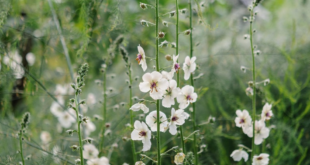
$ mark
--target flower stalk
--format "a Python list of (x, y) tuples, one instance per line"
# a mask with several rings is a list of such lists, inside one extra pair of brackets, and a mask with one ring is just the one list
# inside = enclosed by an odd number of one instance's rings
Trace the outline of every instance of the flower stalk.
[[(106, 114), (107, 104), (106, 106), (107, 99), (107, 95), (106, 78), (106, 67), (104, 67), (102, 68), (103, 76), (102, 84), (103, 86), (103, 104), (102, 115), (103, 119), (102, 122), (103, 120), (102, 126), (101, 133), (100, 137), (101, 136), (99, 148), (100, 154), (100, 156), (103, 152), (104, 136), (105, 130)], [(106, 66), (104, 63), (103, 66)]]
[(27, 127), (30, 121), (30, 113), (28, 112), (27, 111), (24, 115), (22, 120), (20, 124), (21, 125), (21, 129), (20, 129), (18, 134), (19, 138), (20, 146), (20, 150), (19, 152), (22, 160), (22, 164), (25, 165), (25, 163), (23, 153), (22, 143), (23, 139), (23, 134)]
[(255, 5), (253, 5), (253, 9), (251, 9), (250, 14), (250, 33), (249, 31), (250, 37), (251, 50), (252, 58), (252, 66), (253, 84), (253, 91), (252, 102), (252, 106), (253, 112), (252, 110), (253, 127), (253, 132), (252, 143), (251, 147), (252, 149), (251, 156), (252, 159), (255, 154), (255, 143), (254, 145), (255, 137), (255, 130), (256, 112), (256, 83), (255, 66), (255, 57), (254, 53), (253, 38), (253, 27), (254, 15), (254, 11)]
[[(189, 6), (190, 22), (190, 31), (191, 29), (190, 38), (190, 58), (194, 57), (193, 56), (193, 42), (192, 29), (193, 31), (192, 22), (192, 0), (189, 1)], [(193, 144), (194, 149), (194, 153), (195, 159), (194, 164), (197, 165), (198, 165), (198, 161), (197, 144), (197, 136), (195, 132), (194, 136), (194, 146)], [(193, 125), (194, 131), (196, 131), (197, 127), (196, 122), (196, 108), (195, 103), (192, 103), (192, 106), (193, 110), (192, 115)], [(194, 88), (194, 81), (192, 73), (190, 76), (191, 84)]]
[[(159, 0), (155, 0), (155, 25), (156, 43), (156, 49), (155, 53), (156, 57), (156, 69), (159, 73), (159, 38), (158, 36), (159, 32), (158, 28), (159, 22)], [(161, 165), (161, 156), (160, 149), (161, 151), (160, 142), (160, 103), (159, 98), (156, 102), (157, 117), (156, 121), (157, 119), (156, 125), (157, 123), (157, 164), (160, 165)]]
[[(179, 48), (178, 50), (179, 46), (179, 14), (178, 10), (179, 12), (178, 0), (175, 1), (176, 9), (176, 57), (179, 53)], [(183, 130), (182, 125), (179, 126), (181, 139), (182, 152), (185, 153), (185, 147), (183, 134)], [(180, 85), (179, 72), (177, 72), (177, 87), (181, 86)], [(177, 109), (178, 109), (177, 105), (176, 108)], [(177, 62), (178, 64), (178, 59)]]
[[(79, 144), (80, 147), (79, 148), (80, 155), (81, 165), (84, 165), (83, 149), (82, 145), (83, 146), (81, 134), (81, 124), (82, 122), (79, 117), (78, 109), (75, 110), (76, 114), (77, 117), (76, 117), (78, 125), (78, 132)], [(77, 107), (79, 106), (78, 104), (78, 100), (77, 102), (78, 95), (76, 91), (75, 93), (75, 107), (79, 108)]]

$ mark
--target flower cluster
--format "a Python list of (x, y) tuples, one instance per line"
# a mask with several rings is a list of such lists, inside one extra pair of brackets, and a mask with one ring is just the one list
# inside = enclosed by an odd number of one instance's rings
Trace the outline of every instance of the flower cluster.
[[(272, 105), (268, 103), (267, 102), (264, 106), (262, 111), (260, 120), (256, 120), (255, 123), (254, 144), (259, 145), (269, 136), (270, 128), (267, 127), (265, 123), (266, 120), (270, 120), (273, 115), (271, 108), (272, 108)], [(235, 122), (236, 126), (242, 128), (243, 132), (249, 137), (253, 137), (253, 123), (252, 119), (247, 110), (238, 110), (236, 111), (237, 117), (235, 118)], [(231, 157), (236, 161), (240, 161), (243, 157), (246, 162), (248, 159), (248, 154), (241, 148), (232, 152)], [(264, 165), (268, 164), (269, 159), (269, 155), (267, 154), (262, 154), (259, 156), (254, 156), (253, 161), (253, 165), (263, 164)]]
[[(139, 87), (140, 91), (144, 93), (149, 93), (150, 97), (154, 100), (162, 100), (162, 106), (166, 108), (171, 108), (171, 117), (168, 119), (165, 113), (159, 110), (160, 122), (160, 130), (157, 130), (157, 111), (155, 110), (150, 112), (145, 118), (145, 122), (135, 121), (134, 125), (134, 129), (131, 134), (132, 140), (141, 140), (143, 144), (143, 148), (142, 151), (146, 151), (150, 150), (151, 146), (151, 132), (157, 132), (155, 131), (166, 132), (169, 128), (169, 132), (173, 135), (177, 135), (177, 126), (180, 126), (184, 124), (186, 119), (188, 119), (190, 115), (184, 110), (188, 107), (190, 103), (196, 102), (198, 96), (195, 92), (193, 87), (189, 85), (186, 85), (182, 88), (177, 87), (177, 82), (173, 79), (174, 73), (180, 72), (180, 64), (178, 63), (178, 59), (179, 55), (173, 55), (173, 63), (169, 72), (165, 71), (160, 72), (156, 71), (150, 72), (145, 73), (142, 77), (143, 82), (140, 82)], [(195, 61), (197, 57), (190, 58), (187, 56), (183, 65), (184, 76), (185, 80), (189, 79), (190, 75), (195, 71), (196, 67)], [(146, 71), (147, 68), (146, 57), (143, 49), (139, 44), (138, 49), (137, 61), (142, 67), (143, 71)], [(142, 101), (133, 105), (129, 110), (137, 111), (141, 110), (145, 113), (149, 113), (149, 109)], [(175, 100), (177, 101), (179, 109), (175, 110), (172, 106), (176, 104)]]
[(83, 147), (83, 155), (85, 159), (89, 159), (87, 161), (87, 165), (109, 165), (109, 161), (106, 157), (102, 157), (98, 158), (99, 151), (98, 150), (93, 144), (85, 144)]

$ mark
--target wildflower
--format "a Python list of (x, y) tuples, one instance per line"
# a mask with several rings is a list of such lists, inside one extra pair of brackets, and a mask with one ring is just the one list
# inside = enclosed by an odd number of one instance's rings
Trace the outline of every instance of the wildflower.
[(180, 90), (177, 86), (177, 82), (173, 79), (168, 82), (169, 83), (168, 88), (167, 88), (163, 97), (164, 97), (162, 101), (162, 105), (167, 108), (169, 108), (173, 105), (175, 104), (175, 98), (179, 95), (181, 91)]
[(265, 122), (261, 120), (257, 121), (255, 121), (255, 136), (254, 143), (257, 145), (261, 144), (263, 141), (263, 139), (266, 139), (269, 135), (270, 129), (265, 126)]
[(88, 105), (92, 105), (96, 103), (96, 97), (93, 93), (89, 93), (87, 96), (86, 102)]
[(249, 114), (247, 110), (242, 110), (244, 111), (238, 110), (236, 111), (237, 117), (235, 119), (236, 126), (239, 127), (244, 127), (248, 126), (252, 124), (252, 120), (250, 115)]
[(52, 151), (53, 155), (53, 159), (56, 164), (60, 164), (61, 160), (56, 156), (61, 152), (61, 150), (59, 146), (54, 146), (56, 147), (53, 147)]
[(51, 137), (50, 133), (46, 131), (42, 131), (40, 135), (40, 138), (44, 145), (45, 144), (46, 144), (50, 142), (52, 138)]
[(198, 96), (197, 95), (194, 91), (194, 87), (187, 85), (185, 86), (181, 89), (181, 91), (180, 95), (177, 96), (177, 100), (179, 104), (179, 108), (181, 109), (185, 109), (189, 104), (190, 103), (196, 102)]
[(80, 159), (76, 159), (75, 161), (75, 165), (80, 165), (81, 164), (81, 160)]
[(106, 157), (102, 157), (100, 158), (95, 158), (88, 160), (87, 161), (87, 165), (110, 165), (109, 162), (109, 161)]
[(171, 48), (176, 48), (176, 43), (174, 42), (171, 43)]
[(131, 139), (134, 140), (142, 140), (143, 146), (142, 152), (143, 151), (148, 151), (151, 147), (151, 140), (150, 142), (151, 136), (151, 132), (148, 128), (146, 124), (143, 122), (139, 122), (141, 121), (136, 120), (134, 124), (134, 129), (131, 134)]
[(252, 96), (253, 94), (253, 89), (250, 87), (246, 88), (245, 92), (246, 90), (246, 95), (248, 96)]
[(64, 100), (63, 99), (59, 99), (58, 102), (60, 103), (54, 102), (53, 102), (50, 108), (51, 113), (55, 116), (57, 117), (61, 116), (63, 112), (62, 109), (62, 108), (59, 104), (59, 103), (62, 104), (64, 103)]
[(162, 71), (161, 74), (162, 74), (162, 78), (163, 78), (169, 81), (172, 80), (173, 76), (174, 76), (174, 72), (170, 72)]
[(137, 165), (144, 165), (146, 164), (141, 161), (138, 161), (134, 164)]
[(145, 113), (148, 113), (149, 112), (149, 108), (148, 107), (147, 108), (145, 104), (141, 103), (137, 103), (133, 105), (132, 106), (130, 109), (130, 110), (137, 111), (141, 110)]
[(241, 71), (244, 71), (242, 72), (246, 73), (246, 67), (242, 66), (240, 67)]
[(182, 9), (180, 10), (182, 14), (185, 14), (187, 9)]
[(270, 79), (266, 79), (265, 81), (264, 79), (264, 86), (268, 85), (270, 83)]
[(175, 135), (177, 133), (177, 129), (176, 125), (183, 125), (185, 123), (185, 119), (188, 119), (189, 115), (188, 113), (184, 112), (183, 108), (176, 111), (175, 110), (173, 107), (171, 110), (171, 115), (169, 127), (169, 132), (173, 135)]
[(272, 104), (270, 104), (266, 103), (263, 108), (261, 116), (261, 119), (265, 121), (266, 120), (270, 120), (273, 115), (272, 110), (271, 111)]
[(253, 159), (252, 165), (268, 165), (269, 161), (269, 155), (264, 153), (263, 153), (258, 156), (254, 156)]
[(164, 93), (164, 92), (168, 87), (168, 82), (166, 79), (162, 78), (162, 76), (159, 72), (155, 71), (151, 72), (153, 73), (145, 73), (142, 78), (144, 82), (141, 82), (139, 85), (140, 90), (143, 92), (149, 92), (150, 90), (150, 95), (154, 100), (161, 99)]
[(31, 66), (35, 63), (35, 55), (34, 54), (30, 52), (31, 53), (27, 53), (26, 58), (27, 61), (30, 67)]
[(175, 56), (174, 54), (173, 57), (173, 61), (172, 72), (174, 72), (178, 73), (178, 72), (180, 68), (180, 66), (177, 61), (179, 56), (180, 55)]
[(248, 160), (248, 153), (241, 149), (236, 149), (238, 150), (234, 150), (230, 156), (231, 157), (235, 160), (233, 161), (239, 161), (243, 158), (245, 162)]
[(182, 153), (177, 153), (174, 158), (174, 160), (175, 164), (179, 165), (183, 164), (183, 162), (185, 158), (185, 154), (181, 152)]
[[(153, 132), (157, 131), (157, 111), (155, 110), (151, 112), (150, 111), (149, 115), (146, 116), (146, 122)], [(161, 132), (165, 132), (165, 127), (169, 126), (168, 125), (167, 119), (166, 115), (162, 112), (160, 110), (159, 114), (160, 122), (160, 130)]]
[(147, 66), (145, 53), (143, 48), (139, 45), (138, 48), (138, 52), (136, 60), (137, 60), (139, 65), (141, 65), (141, 66), (144, 72), (147, 68)]
[(196, 67), (196, 62), (195, 64), (196, 57), (189, 58), (191, 57), (187, 56), (185, 59), (185, 62), (183, 64), (184, 75), (184, 79), (187, 80), (189, 79), (191, 73), (195, 71)]
[(83, 155), (85, 159), (90, 159), (97, 158), (99, 153), (98, 149), (92, 144), (85, 144), (83, 147)]
[(82, 123), (83, 127), (81, 128), (85, 129), (84, 133), (85, 131), (85, 136), (89, 136), (90, 134), (96, 130), (96, 126), (95, 125), (92, 121), (88, 120), (87, 119), (87, 123), (84, 122)]
[(65, 128), (68, 128), (72, 126), (70, 125), (76, 121), (74, 117), (71, 115), (75, 114), (68, 111), (70, 110), (66, 111), (65, 111), (62, 113), (61, 114), (58, 118), (58, 120), (61, 126)]

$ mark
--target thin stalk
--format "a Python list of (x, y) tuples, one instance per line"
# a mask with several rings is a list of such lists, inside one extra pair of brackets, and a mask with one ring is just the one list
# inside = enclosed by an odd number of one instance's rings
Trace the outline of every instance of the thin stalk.
[(106, 85), (106, 71), (107, 71), (106, 67), (103, 73), (103, 110), (102, 108), (103, 112), (102, 113), (103, 117), (103, 121), (101, 134), (101, 138), (99, 148), (99, 150), (102, 155), (103, 152), (103, 148), (102, 150), (104, 142), (105, 125), (105, 123), (107, 118), (106, 115), (107, 103), (106, 105), (107, 100)]
[(22, 164), (25, 165), (25, 163), (23, 154), (22, 141), (23, 136), (22, 138), (23, 135), (23, 131), (21, 129), (20, 131), (19, 139), (20, 143), (20, 155), (22, 160)]
[(252, 106), (253, 112), (252, 110), (253, 126), (253, 130), (252, 145), (251, 150), (252, 148), (251, 156), (251, 160), (255, 154), (255, 146), (254, 142), (255, 136), (255, 130), (256, 106), (256, 83), (255, 66), (255, 58), (254, 54), (253, 37), (253, 32), (252, 28), (254, 19), (254, 13), (253, 15), (254, 8), (254, 6), (252, 10), (251, 9), (250, 24), (250, 41), (251, 45), (252, 61), (252, 65), (253, 83), (253, 91)]
[[(129, 109), (132, 105), (132, 84), (131, 69), (131, 68), (129, 64), (128, 70), (129, 82), (130, 86), (129, 93)], [(133, 140), (131, 140), (131, 144), (132, 148), (133, 159), (134, 163), (137, 161), (136, 157), (135, 144)], [(132, 132), (134, 128), (133, 125), (134, 127), (134, 123), (133, 121), (134, 115), (132, 110), (130, 110), (130, 123), (132, 127)]]
[[(159, 40), (158, 36), (159, 30), (158, 32), (159, 18), (159, 0), (155, 0), (155, 17), (156, 21), (155, 22), (156, 26), (155, 24), (156, 43), (156, 53), (155, 51), (156, 57), (156, 69), (159, 73)], [(160, 142), (160, 114), (159, 116), (160, 108), (160, 102), (158, 99), (156, 103), (157, 117), (157, 123), (156, 121), (157, 127), (157, 164), (160, 165), (161, 165), (161, 156), (160, 149), (161, 151)]]
[[(76, 116), (78, 117), (76, 117), (78, 125), (78, 130), (77, 134), (78, 132), (79, 142), (79, 147), (80, 145), (79, 149), (80, 155), (81, 165), (84, 165), (83, 151), (83, 147), (81, 133), (80, 129), (81, 125), (81, 122), (79, 116), (78, 109), (74, 110), (76, 111)], [(78, 106), (77, 94), (75, 94), (75, 104), (76, 106), (75, 105), (76, 109), (79, 105)]]
[[(193, 43), (192, 28), (193, 30), (192, 23), (192, 0), (189, 1), (190, 15), (190, 28), (191, 32), (190, 35), (190, 58), (194, 57), (193, 56)], [(197, 137), (195, 132), (194, 136), (194, 146), (193, 144), (194, 149), (194, 153), (195, 159), (194, 164), (197, 165), (198, 165), (198, 161), (197, 146)], [(193, 125), (194, 131), (196, 131), (197, 127), (196, 122), (196, 108), (195, 103), (192, 103), (193, 112), (192, 115)], [(194, 88), (194, 83), (193, 76), (192, 73), (190, 77), (191, 83), (191, 84)]]
[[(175, 1), (176, 5), (175, 3), (176, 7), (176, 55), (180, 54), (179, 53), (179, 48), (178, 50), (179, 46), (179, 11), (178, 0)], [(179, 126), (181, 139), (182, 152), (184, 153), (186, 152), (185, 149), (183, 134), (183, 130), (182, 126), (183, 125)], [(179, 72), (177, 72), (177, 87), (181, 86), (180, 85)], [(177, 62), (178, 64), (178, 59)]]

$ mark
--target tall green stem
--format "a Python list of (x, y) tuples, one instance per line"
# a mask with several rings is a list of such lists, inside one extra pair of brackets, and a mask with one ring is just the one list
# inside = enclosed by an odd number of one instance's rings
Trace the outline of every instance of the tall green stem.
[[(128, 68), (129, 83), (130, 87), (129, 92), (129, 109), (132, 105), (132, 84), (131, 69), (131, 65), (129, 65)], [(133, 140), (131, 140), (132, 150), (134, 164), (137, 161), (136, 157), (135, 144)], [(133, 117), (133, 112), (134, 111), (130, 110), (130, 123), (132, 127), (132, 132), (134, 128), (133, 126), (134, 126), (133, 118), (134, 116)]]
[(23, 131), (21, 128), (19, 137), (20, 145), (20, 154), (22, 161), (23, 165), (25, 165), (23, 153), (22, 142), (23, 135)]
[[(179, 11), (178, 0), (175, 1), (176, 5), (176, 55), (180, 54), (179, 53), (179, 48), (178, 50), (179, 46)], [(181, 142), (183, 153), (187, 152), (185, 150), (184, 139), (183, 134), (183, 130), (182, 126), (183, 125), (179, 126), (181, 138)], [(179, 77), (179, 72), (177, 72), (177, 87), (179, 87), (180, 80)], [(177, 62), (178, 64), (178, 59)]]
[[(193, 31), (192, 24), (192, 0), (189, 1), (190, 15), (190, 31), (191, 29), (190, 38), (190, 58), (194, 57), (193, 56), (193, 44), (192, 29)], [(193, 164), (198, 165), (198, 161), (197, 144), (197, 137), (195, 132), (194, 136), (194, 146), (193, 144), (194, 149), (195, 163)], [(196, 108), (195, 103), (192, 103), (193, 112), (192, 115), (193, 125), (194, 131), (196, 131), (197, 127), (196, 122)], [(193, 76), (192, 73), (190, 77), (191, 81), (191, 84), (194, 88), (194, 83)]]
[(253, 15), (254, 8), (254, 6), (252, 10), (251, 9), (250, 20), (250, 40), (251, 46), (252, 60), (253, 84), (253, 91), (252, 106), (253, 112), (252, 110), (253, 126), (253, 131), (252, 144), (252, 148), (251, 157), (252, 159), (255, 153), (255, 146), (254, 142), (255, 136), (255, 130), (256, 106), (256, 84), (255, 67), (255, 58), (254, 54), (253, 37), (253, 32), (252, 28), (254, 19), (254, 13)]
[[(156, 53), (155, 51), (156, 57), (156, 70), (159, 71), (159, 40), (158, 36), (159, 30), (158, 31), (159, 17), (159, 0), (155, 0), (155, 21), (156, 26), (155, 30), (156, 46)], [(160, 142), (160, 114), (159, 116), (160, 110), (160, 102), (158, 99), (156, 103), (157, 113), (157, 123), (156, 121), (157, 127), (157, 164), (160, 165), (161, 165), (161, 156), (160, 149), (161, 151)]]
[(84, 165), (83, 150), (83, 146), (81, 134), (81, 122), (79, 117), (78, 108), (79, 106), (77, 94), (75, 94), (75, 103), (76, 111), (75, 109), (76, 113), (76, 117), (78, 125), (78, 130), (77, 134), (78, 132), (79, 142), (79, 147), (80, 145), (79, 149), (80, 155), (81, 165)]
[(105, 69), (103, 73), (103, 107), (102, 111), (103, 110), (102, 114), (103, 118), (103, 121), (101, 133), (101, 138), (100, 143), (99, 150), (101, 154), (100, 155), (103, 153), (104, 136), (105, 130), (105, 123), (107, 118), (106, 115), (106, 104), (107, 100), (106, 79), (106, 74), (107, 70), (108, 69), (104, 68)]

